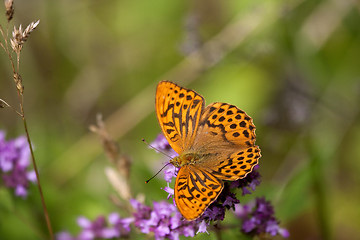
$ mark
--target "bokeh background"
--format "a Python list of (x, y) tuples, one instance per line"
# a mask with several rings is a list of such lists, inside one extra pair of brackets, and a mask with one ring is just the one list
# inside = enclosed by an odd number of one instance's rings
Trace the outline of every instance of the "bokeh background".
[[(167, 194), (159, 188), (166, 184), (161, 175), (147, 185), (143, 182), (164, 164), (166, 159), (146, 146), (141, 139), (151, 142), (160, 131), (154, 111), (155, 85), (161, 80), (167, 79), (195, 90), (204, 96), (207, 102), (221, 101), (236, 105), (253, 117), (257, 130), (257, 144), (263, 149), (260, 164), (262, 183), (253, 195), (246, 197), (245, 202), (257, 196), (263, 196), (272, 201), (281, 226), (289, 229), (292, 239), (357, 239), (360, 235), (360, 147), (360, 6), (358, 1), (344, 0), (293, 0), (289, 1), (215, 0), (171, 1), (165, 0), (143, 1), (136, 0), (76, 1), (16, 0), (15, 5), (15, 16), (12, 23), (25, 25), (40, 18), (40, 24), (30, 37), (21, 54), (21, 71), (25, 88), (25, 109), (50, 215), (55, 233), (66, 229), (77, 234), (76, 219), (80, 214), (92, 219), (99, 215), (121, 210), (111, 200), (116, 194), (103, 170), (111, 164), (104, 153), (99, 137), (89, 131), (89, 125), (96, 123), (96, 113), (102, 113), (108, 132), (118, 143), (122, 153), (132, 160), (130, 176), (133, 194), (144, 194), (147, 204), (166, 198)], [(30, 196), (25, 200), (14, 197), (11, 191), (0, 187), (0, 239), (42, 239), (47, 233), (37, 188), (33, 185), (30, 189)], [(16, 108), (18, 104), (9, 62), (3, 52), (0, 59), (0, 97)], [(5, 130), (9, 139), (24, 134), (21, 119), (9, 109), (0, 109), (0, 129)], [(225, 232), (225, 236), (240, 236), (236, 228)], [(201, 234), (197, 239), (217, 239), (210, 233), (210, 237)], [(5, 29), (7, 24), (4, 16), (0, 22)]]

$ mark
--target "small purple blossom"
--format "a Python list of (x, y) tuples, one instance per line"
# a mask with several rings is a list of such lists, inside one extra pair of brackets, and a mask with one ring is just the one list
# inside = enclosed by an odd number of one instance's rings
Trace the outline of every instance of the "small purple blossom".
[(173, 197), (174, 193), (174, 189), (173, 189), (168, 186), (166, 187), (165, 187), (162, 189), (168, 193), (168, 195), (167, 199), (171, 199), (169, 198)]
[(117, 213), (111, 213), (108, 218), (109, 220), (110, 225), (113, 225), (115, 230), (119, 232), (118, 236), (127, 236), (130, 232), (131, 230), (130, 225), (134, 220), (134, 218), (133, 217), (125, 218), (120, 218), (120, 215)]
[(279, 227), (279, 223), (274, 216), (274, 211), (272, 206), (270, 202), (265, 200), (265, 198), (256, 198), (255, 201), (245, 205), (241, 205), (239, 204), (235, 206), (235, 210), (234, 212), (237, 217), (243, 220), (242, 231), (247, 234), (254, 235), (258, 235), (262, 233), (267, 233), (271, 235), (271, 236), (280, 235), (286, 238), (289, 237), (289, 232), (285, 229)]
[(207, 228), (208, 224), (207, 225), (205, 221), (201, 221), (199, 225), (197, 226), (199, 227), (197, 232), (196, 233), (196, 234), (201, 233), (205, 233), (210, 234), (207, 232)]
[(164, 170), (164, 178), (167, 183), (171, 183), (172, 179), (177, 176), (177, 174), (179, 170), (180, 169), (175, 167), (175, 166), (172, 165), (168, 167)]
[(231, 192), (225, 196), (225, 200), (223, 202), (222, 206), (223, 206), (229, 209), (234, 207), (234, 205), (240, 202), (236, 197), (234, 193)]
[(200, 216), (200, 219), (205, 219), (208, 221), (212, 221), (210, 220), (216, 221), (220, 220), (221, 221), (224, 219), (225, 215), (225, 208), (223, 207), (219, 204), (213, 203), (206, 209), (202, 216)]
[(103, 216), (98, 216), (93, 222), (85, 217), (81, 216), (77, 219), (77, 224), (83, 229), (78, 236), (73, 236), (67, 232), (62, 232), (57, 234), (56, 237), (57, 240), (82, 240), (105, 239), (110, 239), (122, 237), (127, 237), (130, 233), (130, 225), (134, 220), (134, 218), (122, 218), (116, 213), (111, 213), (108, 218), (108, 220)]
[(261, 181), (261, 177), (258, 171), (257, 170), (259, 169), (259, 165), (255, 165), (253, 169), (249, 174), (247, 174), (245, 178), (241, 179), (231, 182), (230, 188), (241, 188), (242, 190), (242, 195), (251, 194), (251, 191), (255, 191), (256, 186), (258, 186), (259, 185)]
[(22, 136), (12, 140), (6, 141), (4, 132), (0, 130), (0, 174), (6, 187), (15, 189), (15, 195), (25, 198), (28, 194), (29, 182), (36, 182), (36, 176), (34, 171), (28, 170), (30, 163), (30, 152), (26, 138)]

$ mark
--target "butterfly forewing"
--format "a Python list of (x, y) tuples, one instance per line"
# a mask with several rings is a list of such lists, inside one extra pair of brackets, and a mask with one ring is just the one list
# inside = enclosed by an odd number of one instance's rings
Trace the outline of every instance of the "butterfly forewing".
[(192, 167), (189, 165), (180, 168), (175, 184), (175, 198), (176, 204), (179, 210), (184, 217), (188, 220), (193, 220), (199, 217), (206, 209), (218, 196), (221, 192), (223, 188), (223, 182), (207, 171), (203, 169)]
[(204, 101), (202, 97), (194, 91), (183, 88), (173, 83), (166, 81), (162, 81), (157, 85), (156, 100), (156, 112), (161, 127), (164, 134), (172, 148), (179, 154), (190, 147), (194, 140), (198, 125), (204, 105)]

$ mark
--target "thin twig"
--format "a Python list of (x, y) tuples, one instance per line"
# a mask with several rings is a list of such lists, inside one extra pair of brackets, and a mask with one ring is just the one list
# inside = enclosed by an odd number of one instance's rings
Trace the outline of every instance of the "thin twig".
[(6, 50), (2, 42), (0, 42), (0, 46), (4, 49), (5, 52)]
[(4, 103), (6, 108), (7, 107), (8, 107), (18, 114), (20, 117), (23, 117), (22, 114), (15, 109), (4, 100), (0, 98), (0, 102)]
[(1, 45), (8, 56), (9, 59), (12, 67), (13, 73), (15, 73), (15, 68), (12, 56), (10, 51), (9, 50), (7, 38), (8, 38), (8, 28), (9, 24), (7, 24), (7, 28), (6, 33), (5, 35), (4, 30), (1, 24), (0, 25), (0, 32), (4, 40), (5, 44), (5, 47), (1, 42)]

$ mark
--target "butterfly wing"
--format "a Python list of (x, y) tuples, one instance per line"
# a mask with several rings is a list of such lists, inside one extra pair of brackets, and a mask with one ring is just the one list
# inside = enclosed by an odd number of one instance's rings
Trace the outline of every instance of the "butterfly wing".
[(253, 167), (258, 164), (258, 160), (261, 156), (259, 147), (255, 145), (255, 127), (250, 117), (243, 111), (232, 105), (224, 103), (213, 103), (206, 107), (200, 120), (197, 134), (192, 148), (194, 152), (198, 152), (202, 156), (200, 160), (197, 164), (198, 167), (206, 169), (215, 176), (220, 179), (233, 181), (245, 177), (248, 173), (252, 171)]
[(234, 149), (246, 148), (254, 145), (255, 141), (255, 127), (251, 118), (246, 113), (235, 106), (229, 104), (216, 102), (209, 105), (205, 109), (200, 120), (197, 134), (194, 143), (193, 148), (197, 150), (206, 150), (206, 151), (214, 149), (215, 151), (220, 148), (224, 148), (228, 147)]
[(204, 158), (204, 161), (198, 163), (199, 167), (205, 168), (209, 173), (213, 174), (216, 178), (224, 180), (233, 181), (244, 178), (247, 174), (251, 172), (258, 163), (259, 158), (261, 157), (260, 150), (258, 146), (254, 146), (246, 149), (227, 154), (229, 155), (222, 154), (218, 156), (208, 156)]
[(175, 197), (176, 204), (181, 214), (188, 220), (193, 220), (199, 217), (213, 201), (215, 201), (221, 192), (223, 188), (223, 182), (217, 178), (209, 172), (203, 169), (194, 167), (187, 165), (180, 168), (178, 175), (176, 179), (174, 190), (175, 194), (174, 199)]
[(194, 141), (202, 112), (204, 108), (204, 100), (202, 96), (195, 92), (195, 91), (183, 88), (171, 82), (163, 81), (158, 84), (156, 92), (156, 99), (155, 104), (157, 117), (162, 131), (172, 148), (179, 154), (190, 147)]

